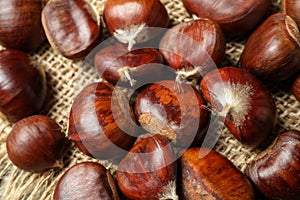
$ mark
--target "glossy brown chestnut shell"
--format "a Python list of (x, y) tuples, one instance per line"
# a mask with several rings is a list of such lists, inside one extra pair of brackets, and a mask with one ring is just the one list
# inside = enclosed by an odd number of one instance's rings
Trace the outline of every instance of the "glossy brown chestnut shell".
[(120, 163), (116, 174), (117, 182), (120, 189), (129, 199), (159, 199), (168, 188), (172, 182), (174, 182), (176, 178), (176, 161), (175, 154), (167, 138), (163, 136), (159, 135), (146, 134), (139, 137), (130, 151), (124, 159)]
[(185, 151), (179, 161), (180, 172), (180, 176), (179, 178), (180, 182), (179, 186), (181, 191), (181, 198), (186, 200), (205, 199), (224, 199), (237, 200), (241, 199), (254, 200), (255, 198), (254, 191), (250, 183), (244, 174), (237, 169), (230, 161), (215, 151), (213, 150), (202, 148), (192, 148)]
[(292, 76), (300, 70), (300, 35), (296, 22), (290, 17), (282, 13), (278, 13), (272, 15), (252, 33), (247, 42), (241, 56), (240, 63), (241, 67), (245, 70), (252, 73), (260, 78), (274, 82), (284, 80)]
[(42, 4), (41, 0), (13, 0), (5, 1), (5, 0), (0, 2), (0, 44), (8, 48), (17, 49), (29, 52), (35, 51), (41, 44), (44, 41), (45, 37), (42, 26), (41, 19)]
[(74, 0), (70, 1), (62, 0), (52, 0), (45, 5), (42, 12), (42, 23), (48, 40), (52, 47), (66, 57), (72, 59), (80, 58), (86, 56), (100, 41), (101, 29), (99, 21), (95, 11), (93, 9), (85, 0)]
[(151, 65), (146, 65), (152, 63), (156, 63), (163, 64), (164, 60), (162, 54), (157, 50), (153, 48), (149, 48), (133, 49), (132, 51), (128, 51), (127, 47), (121, 44), (117, 44), (115, 45), (109, 46), (101, 50), (96, 54), (95, 59), (95, 66), (97, 70), (99, 75), (104, 79), (114, 85), (118, 83), (123, 83), (129, 82), (132, 84), (139, 79), (145, 81), (151, 74), (151, 77), (158, 77), (162, 74), (160, 66), (155, 64)]
[(169, 139), (172, 140), (175, 145), (182, 147), (187, 147), (192, 144), (196, 145), (200, 140), (207, 130), (208, 126), (209, 112), (204, 107), (206, 103), (200, 93), (192, 86), (183, 83), (179, 85), (174, 80), (165, 80), (149, 85), (142, 89), (138, 95), (137, 95), (134, 107), (134, 112), (137, 119), (143, 128), (145, 128), (148, 132), (157, 133), (165, 136)]
[(6, 145), (8, 156), (13, 163), (15, 165), (19, 168), (28, 171), (35, 172), (39, 172), (48, 169), (62, 167), (62, 160), (63, 154), (65, 147), (65, 135), (61, 131), (61, 129), (57, 123), (52, 119), (46, 116), (39, 115), (35, 115), (19, 120), (15, 125), (9, 134), (6, 140)]
[(282, 9), (284, 13), (288, 15), (294, 19), (298, 26), (299, 28), (300, 26), (300, 11), (299, 13), (300, 7), (300, 1), (298, 0), (283, 0), (281, 1), (282, 5)]
[(299, 199), (300, 193), (300, 131), (294, 130), (289, 130), (284, 132), (278, 136), (270, 147), (260, 153), (255, 160), (254, 160), (247, 166), (246, 170), (246, 174), (258, 189), (267, 197), (271, 199), (294, 200)]
[[(218, 24), (213, 22), (208, 19), (199, 19), (197, 20), (193, 20), (188, 22), (184, 22), (173, 27), (169, 29), (163, 37), (160, 43), (159, 48), (163, 55), (168, 65), (176, 70), (191, 71), (196, 67), (196, 72), (191, 75), (196, 76), (202, 76), (213, 69), (215, 69), (217, 65), (219, 65), (224, 57), (226, 44), (224, 36), (222, 31)], [(186, 78), (189, 78), (188, 74)]]
[(221, 26), (224, 32), (231, 35), (238, 35), (246, 33), (254, 28), (259, 24), (268, 13), (271, 7), (272, 0), (234, 0), (236, 1), (228, 0), (217, 0), (213, 1), (209, 0), (183, 0), (184, 5), (189, 12), (194, 14), (201, 18), (208, 18), (217, 23)]
[(53, 200), (72, 200), (76, 199), (93, 200), (99, 199), (104, 200), (120, 200), (118, 193), (115, 182), (111, 174), (101, 165), (97, 163), (93, 162), (82, 162), (76, 164), (67, 170), (59, 180), (56, 185), (53, 197)]
[(33, 65), (28, 55), (18, 50), (10, 50), (9, 49), (0, 51), (0, 111), (8, 121), (15, 122), (19, 120), (24, 117), (38, 113), (44, 104), (46, 98), (47, 88), (45, 74), (43, 70)]
[(294, 95), (298, 100), (299, 102), (300, 100), (300, 73), (299, 75), (294, 82), (292, 86), (292, 92)]
[(68, 131), (68, 135), (70, 138), (82, 152), (90, 156), (92, 156), (98, 159), (112, 159), (124, 156), (134, 143), (136, 131), (136, 127), (132, 119), (132, 113), (130, 109), (125, 95), (119, 90), (115, 88), (110, 84), (105, 82), (99, 82), (97, 83), (93, 83), (85, 87), (74, 100), (70, 113)]
[(249, 73), (240, 69), (232, 67), (225, 67), (210, 72), (203, 78), (200, 84), (200, 87), (204, 96), (211, 105), (213, 110), (217, 112), (224, 122), (225, 125), (234, 136), (243, 144), (252, 147), (256, 147), (269, 136), (275, 124), (276, 118), (276, 105), (270, 93), (259, 80)]

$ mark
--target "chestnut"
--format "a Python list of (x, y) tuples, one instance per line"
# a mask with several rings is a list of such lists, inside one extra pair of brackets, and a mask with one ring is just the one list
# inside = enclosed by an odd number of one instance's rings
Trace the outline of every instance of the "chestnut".
[(129, 81), (132, 86), (138, 79), (145, 81), (151, 73), (151, 77), (158, 77), (162, 74), (159, 65), (151, 64), (153, 65), (147, 65), (145, 64), (156, 63), (163, 64), (164, 60), (162, 54), (156, 49), (152, 48), (148, 48), (134, 49), (130, 51), (122, 44), (116, 44), (104, 48), (99, 51), (96, 55), (94, 60), (95, 62), (95, 66), (99, 75), (104, 79), (114, 85), (118, 83), (118, 82), (124, 84)]
[(210, 72), (201, 80), (200, 87), (203, 94), (207, 101), (211, 104), (212, 108), (221, 118), (224, 122), (225, 125), (234, 136), (243, 144), (252, 147), (256, 147), (269, 136), (273, 129), (276, 119), (276, 105), (270, 93), (258, 79), (250, 73), (234, 67), (226, 67), (214, 70)]
[(300, 1), (298, 0), (283, 0), (281, 1), (282, 5), (282, 11), (286, 14), (293, 18), (297, 24), (299, 28), (300, 26), (300, 11), (299, 13), (300, 7)]
[(262, 79), (275, 82), (278, 81), (282, 81), (291, 77), (300, 70), (300, 36), (298, 27), (294, 20), (290, 17), (281, 13), (277, 13), (272, 15), (252, 33), (247, 42), (240, 58), (240, 64), (243, 69), (253, 74)]
[(173, 80), (165, 80), (154, 83), (143, 88), (137, 95), (134, 106), (134, 112), (137, 120), (143, 128), (152, 133), (157, 133), (165, 136), (173, 142), (177, 147), (189, 147), (191, 144), (196, 145), (207, 131), (209, 119), (209, 112), (204, 107), (206, 103), (201, 95), (193, 86), (183, 83), (179, 85)]
[(0, 44), (6, 48), (17, 49), (28, 52), (32, 52), (36, 50), (41, 44), (44, 41), (45, 37), (42, 26), (41, 20), (42, 4), (41, 0), (11, 0), (7, 1), (0, 1)]
[(101, 164), (94, 162), (82, 162), (76, 164), (67, 170), (59, 180), (56, 186), (54, 191), (53, 200), (72, 200), (76, 199), (93, 200), (97, 199), (106, 200), (120, 200), (118, 193), (115, 182), (112, 176)]
[(229, 160), (213, 150), (204, 148), (191, 148), (185, 151), (179, 161), (180, 174), (179, 178), (180, 182), (179, 186), (181, 190), (181, 198), (185, 200), (206, 199), (226, 199), (237, 200), (241, 199), (246, 200), (255, 200), (255, 195), (252, 186), (245, 175), (234, 166)]
[[(175, 154), (172, 147), (169, 143), (168, 139), (160, 135), (146, 134), (139, 137), (129, 152), (119, 165), (116, 174), (117, 183), (120, 189), (129, 199), (158, 199), (166, 195), (165, 193), (169, 191), (169, 187), (173, 185), (172, 182), (175, 182), (177, 170)], [(169, 199), (168, 197), (163, 199)]]
[(124, 156), (134, 143), (136, 131), (136, 127), (133, 121), (133, 115), (129, 105), (129, 103), (124, 93), (119, 89), (106, 82), (96, 82), (98, 83), (93, 83), (85, 87), (78, 95), (75, 99), (72, 105), (69, 118), (68, 131), (68, 136), (83, 153), (98, 159), (116, 159)]
[(220, 64), (224, 56), (225, 52), (226, 42), (222, 31), (219, 25), (208, 19), (199, 19), (197, 20), (193, 20), (188, 22), (184, 22), (173, 27), (169, 29), (160, 41), (159, 48), (169, 66), (178, 71), (178, 78), (181, 79), (197, 77), (205, 76), (203, 75), (210, 71)]
[(292, 92), (298, 101), (300, 101), (300, 73), (292, 85)]
[(97, 15), (91, 5), (84, 0), (74, 0), (70, 1), (62, 0), (53, 0), (48, 2), (45, 6), (42, 11), (42, 23), (48, 40), (52, 47), (64, 56), (71, 59), (81, 58), (86, 56), (100, 41), (101, 29), (100, 23)]
[(46, 99), (47, 87), (46, 82), (45, 73), (42, 69), (35, 66), (31, 60), (28, 55), (18, 50), (7, 49), (0, 51), (0, 111), (7, 120), (11, 122), (15, 122), (25, 117), (30, 115), (37, 114), (41, 109)]
[(232, 36), (245, 34), (253, 29), (260, 23), (270, 10), (272, 2), (271, 0), (238, 0), (234, 1), (230, 0), (217, 0), (213, 1), (209, 0), (183, 0), (184, 5), (189, 12), (201, 18), (208, 18), (213, 21), (219, 24), (225, 33)]
[(275, 140), (272, 145), (258, 155), (256, 159), (249, 163), (245, 171), (247, 175), (257, 188), (267, 197), (271, 199), (289, 200), (293, 200), (299, 199), (300, 193), (300, 131), (294, 130), (287, 130), (280, 134)]
[(6, 140), (6, 144), (7, 152), (9, 158), (12, 162), (15, 165), (20, 169), (32, 172), (38, 172), (53, 168), (59, 168), (63, 166), (62, 160), (65, 147), (64, 144), (66, 140), (65, 135), (61, 132), (61, 128), (54, 120), (49, 117), (41, 115), (36, 115), (24, 118), (17, 122), (9, 134)]
[(103, 16), (104, 20), (109, 32), (121, 42), (128, 45), (128, 50), (131, 50), (136, 43), (140, 43), (148, 41), (160, 34), (161, 30), (157, 28), (157, 31), (150, 31), (146, 28), (151, 27), (160, 27), (164, 28), (167, 27), (169, 21), (169, 17), (166, 9), (162, 3), (158, 0), (107, 0), (104, 6)]

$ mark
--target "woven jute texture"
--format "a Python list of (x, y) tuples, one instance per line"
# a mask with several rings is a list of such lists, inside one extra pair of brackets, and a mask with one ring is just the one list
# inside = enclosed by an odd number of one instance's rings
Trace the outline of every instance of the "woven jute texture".
[[(81, 153), (74, 145), (70, 144), (64, 158), (64, 168), (57, 170), (52, 170), (41, 173), (31, 173), (20, 170), (12, 164), (7, 156), (5, 142), (8, 134), (14, 125), (0, 119), (0, 199), (7, 200), (17, 200), (21, 199), (34, 200), (50, 199), (58, 180), (65, 171), (76, 163), (84, 161), (94, 161), (102, 164), (114, 174), (115, 166), (107, 161), (101, 161), (93, 159)], [(95, 76), (93, 70), (89, 71), (81, 68), (82, 60), (73, 61), (65, 58), (53, 50), (46, 41), (38, 51), (30, 55), (34, 62), (44, 67), (46, 71), (49, 93), (48, 101), (42, 113), (51, 117), (58, 123), (66, 134), (69, 111), (81, 80), (88, 82), (93, 80)], [(248, 163), (264, 148), (269, 145), (272, 141), (281, 131), (289, 129), (300, 129), (300, 104), (291, 93), (289, 87), (289, 83), (278, 83), (269, 87), (276, 102), (278, 114), (278, 119), (274, 132), (263, 145), (255, 149), (249, 149), (240, 144), (226, 129), (220, 133), (220, 137), (214, 148), (233, 162), (239, 169), (243, 171)], [(187, 13), (180, 0), (162, 0), (166, 7), (171, 18), (171, 26), (181, 22), (191, 20), (192, 16)], [(246, 40), (246, 38), (232, 38), (227, 41), (226, 55), (222, 65), (231, 65), (236, 66)], [(95, 8), (100, 15), (102, 15), (104, 2), (103, 0), (88, 0)], [(272, 12), (278, 12), (280, 7), (280, 0), (274, 1), (273, 4)]]

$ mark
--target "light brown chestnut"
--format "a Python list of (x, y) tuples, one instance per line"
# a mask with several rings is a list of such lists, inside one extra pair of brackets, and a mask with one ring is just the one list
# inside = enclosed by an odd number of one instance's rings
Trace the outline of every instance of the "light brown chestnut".
[(38, 172), (53, 168), (59, 168), (63, 165), (62, 161), (63, 155), (65, 148), (65, 135), (61, 132), (61, 128), (59, 126), (54, 120), (49, 117), (40, 115), (36, 115), (19, 120), (15, 125), (9, 134), (6, 140), (6, 144), (7, 152), (8, 156), (14, 165), (21, 169), (32, 172)]
[(139, 137), (130, 151), (127, 155), (121, 162), (118, 167), (116, 175), (117, 182), (120, 189), (129, 199), (146, 199), (157, 200), (165, 195), (164, 193), (174, 184), (176, 177), (176, 159), (174, 151), (167, 138), (160, 135), (146, 134)]
[(28, 55), (18, 50), (7, 49), (0, 51), (0, 110), (3, 118), (11, 122), (15, 122), (27, 116), (31, 115), (36, 114), (40, 111), (43, 106), (46, 99), (47, 89), (45, 74), (44, 70), (40, 67), (34, 65), (30, 59)]
[(246, 43), (240, 59), (240, 64), (243, 69), (254, 74), (259, 78), (274, 82), (284, 80), (292, 76), (300, 70), (300, 36), (298, 27), (294, 20), (290, 17), (281, 13), (277, 13), (270, 16), (258, 29), (253, 32)]
[(208, 19), (200, 19), (194, 20), (188, 22), (184, 22), (173, 27), (169, 29), (160, 41), (159, 48), (169, 66), (178, 71), (178, 78), (187, 78), (200, 77), (218, 66), (221, 62), (224, 56), (226, 43), (223, 33), (219, 25)]
[(225, 67), (223, 68), (214, 70), (210, 72), (201, 80), (200, 87), (204, 96), (211, 105), (213, 110), (215, 110), (224, 122), (225, 125), (234, 136), (243, 144), (251, 147), (255, 147), (262, 143), (270, 134), (274, 127), (276, 120), (276, 106), (271, 94), (257, 78), (251, 74), (238, 68), (230, 67)]
[(99, 82), (97, 83), (93, 83), (85, 87), (78, 95), (73, 102), (70, 113), (68, 128), (68, 135), (70, 138), (83, 153), (98, 159), (115, 159), (124, 156), (134, 143), (136, 132), (136, 127), (133, 121), (133, 115), (126, 97), (124, 93), (107, 82)]
[(52, 0), (47, 3), (43, 9), (42, 14), (42, 23), (48, 40), (52, 47), (59, 52), (64, 56), (68, 58), (73, 59), (84, 57), (100, 42), (101, 29), (100, 25), (99, 18), (96, 13), (93, 9), (91, 5), (84, 0), (74, 0), (70, 1), (62, 0)]
[(246, 169), (246, 174), (258, 189), (267, 197), (271, 199), (290, 200), (294, 200), (299, 199), (300, 193), (300, 131), (294, 130), (288, 130), (280, 134), (275, 140), (272, 145), (258, 155), (256, 159), (249, 163)]
[(244, 34), (255, 28), (263, 19), (268, 13), (271, 7), (272, 0), (234, 0), (236, 1), (228, 0), (217, 0), (213, 1), (209, 0), (183, 0), (184, 5), (189, 12), (194, 14), (201, 18), (208, 18), (214, 21), (220, 25), (225, 33), (231, 35), (239, 35)]
[(115, 182), (110, 172), (106, 170), (103, 166), (98, 163), (92, 162), (82, 162), (76, 164), (67, 170), (59, 180), (56, 185), (53, 197), (53, 200), (72, 200), (76, 199), (93, 200), (99, 199), (104, 200), (120, 200), (118, 193)]
[(299, 28), (300, 26), (300, 11), (299, 13), (300, 7), (300, 1), (298, 0), (283, 0), (281, 1), (282, 5), (282, 11), (286, 14), (293, 18), (297, 24)]
[(7, 1), (3, 0), (5, 1), (0, 1), (0, 44), (7, 48), (16, 49), (22, 50), (28, 52), (32, 52), (36, 50), (41, 44), (44, 41), (45, 37), (42, 26), (41, 20), (42, 4), (41, 0), (11, 0)]
[(294, 95), (298, 100), (299, 102), (300, 100), (300, 73), (292, 85), (292, 92)]
[(179, 161), (180, 173), (179, 181), (180, 180), (179, 187), (181, 191), (181, 198), (184, 200), (191, 200), (202, 199), (207, 200), (211, 199), (246, 200), (254, 200), (255, 196), (254, 191), (250, 183), (244, 174), (240, 171), (228, 160), (217, 152), (213, 150), (202, 148), (192, 148), (185, 151)]

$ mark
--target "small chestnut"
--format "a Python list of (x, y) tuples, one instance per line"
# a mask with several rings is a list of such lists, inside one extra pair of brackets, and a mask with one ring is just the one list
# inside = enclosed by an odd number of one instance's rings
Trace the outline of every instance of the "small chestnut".
[(179, 178), (180, 182), (179, 186), (181, 191), (181, 198), (185, 200), (208, 199), (224, 199), (237, 200), (241, 199), (246, 200), (254, 200), (255, 196), (254, 191), (250, 183), (244, 174), (237, 169), (230, 161), (215, 151), (210, 149), (200, 148), (192, 148), (185, 151), (179, 161), (180, 174)]
[(277, 13), (272, 15), (252, 33), (247, 42), (240, 58), (240, 64), (243, 69), (253, 74), (262, 79), (275, 82), (276, 81), (282, 81), (291, 77), (300, 70), (300, 36), (298, 27), (294, 20), (287, 15), (281, 13)]
[(196, 145), (208, 129), (209, 113), (204, 107), (206, 103), (201, 95), (193, 86), (183, 83), (179, 85), (173, 80), (165, 80), (154, 83), (143, 88), (137, 95), (134, 106), (134, 112), (137, 119), (141, 126), (149, 132), (153, 133), (157, 133), (165, 136), (173, 142), (177, 147), (187, 147), (192, 144)]
[(255, 147), (262, 143), (269, 135), (272, 131), (275, 124), (276, 116), (276, 105), (270, 93), (259, 80), (249, 73), (238, 68), (230, 67), (226, 67), (214, 70), (210, 72), (201, 80), (200, 87), (204, 96), (211, 105), (213, 110), (215, 110), (222, 119), (225, 125), (234, 136), (243, 144), (251, 147)]
[(256, 27), (260, 23), (270, 10), (272, 2), (271, 0), (234, 0), (236, 1), (228, 0), (213, 0), (215, 1), (207, 0), (183, 0), (184, 5), (189, 12), (194, 14), (201, 18), (208, 18), (213, 21), (219, 24), (225, 33), (231, 35), (240, 35), (248, 32)]
[(35, 51), (41, 44), (44, 41), (45, 37), (42, 26), (41, 19), (42, 4), (41, 0), (2, 0), (0, 3), (0, 44), (7, 48), (23, 50), (23, 51), (30, 52)]
[(9, 134), (7, 138), (6, 143), (7, 152), (8, 156), (14, 165), (21, 169), (32, 172), (38, 172), (43, 171), (47, 169), (56, 168), (62, 167), (63, 163), (62, 162), (63, 153), (65, 148), (64, 144), (66, 139), (59, 126), (54, 120), (49, 117), (40, 115), (30, 116), (31, 117), (24, 118), (17, 122)]
[(101, 165), (95, 162), (82, 162), (76, 164), (67, 170), (59, 180), (56, 185), (53, 197), (53, 200), (72, 200), (76, 199), (89, 200), (94, 200), (98, 199), (105, 200), (120, 200), (118, 193), (115, 182), (111, 174)]
[(288, 130), (280, 134), (275, 140), (272, 145), (258, 155), (256, 159), (249, 163), (246, 169), (246, 174), (258, 189), (267, 197), (271, 199), (290, 200), (294, 200), (299, 199), (300, 193), (300, 131), (294, 130)]
[(177, 171), (175, 154), (172, 147), (169, 143), (168, 139), (161, 135), (146, 134), (139, 137), (127, 155), (121, 162), (118, 167), (116, 174), (117, 183), (124, 195), (131, 199), (151, 199), (156, 200), (165, 195), (164, 193), (169, 190), (172, 182), (175, 182)]
[(93, 9), (91, 5), (84, 0), (74, 0), (70, 1), (62, 0), (53, 0), (48, 2), (45, 6), (42, 11), (42, 23), (48, 40), (52, 47), (66, 57), (72, 59), (80, 58), (86, 56), (100, 41), (101, 29), (100, 25), (99, 20), (96, 13)]
[(292, 85), (292, 92), (298, 101), (300, 101), (300, 73)]
[(104, 21), (110, 33), (116, 37), (119, 41), (125, 44), (128, 44), (128, 50), (131, 50), (136, 43), (140, 43), (148, 41), (153, 38), (160, 34), (158, 28), (156, 34), (152, 31), (149, 32), (147, 28), (150, 27), (160, 27), (164, 28), (167, 27), (169, 21), (169, 17), (166, 9), (162, 3), (158, 0), (107, 0), (105, 4), (103, 13)]
[(159, 48), (169, 66), (178, 71), (179, 78), (187, 78), (200, 77), (215, 68), (220, 64), (224, 56), (226, 44), (224, 36), (222, 31), (218, 24), (208, 19), (199, 19), (197, 20), (193, 20), (188, 22), (184, 22), (173, 27), (169, 29), (160, 41)]
[(93, 83), (85, 87), (78, 95), (75, 99), (71, 108), (68, 127), (68, 135), (70, 138), (83, 153), (98, 159), (114, 159), (124, 156), (134, 143), (136, 131), (136, 127), (133, 121), (133, 115), (129, 105), (129, 102), (123, 92), (119, 89), (106, 82), (96, 82), (98, 83)]
[(40, 68), (34, 66), (30, 59), (28, 55), (18, 50), (7, 49), (0, 51), (0, 111), (7, 120), (11, 122), (15, 122), (19, 120), (24, 117), (31, 115), (36, 114), (40, 111), (46, 99), (47, 87), (46, 83), (45, 72)]
[(282, 5), (282, 11), (286, 14), (293, 18), (297, 24), (299, 28), (300, 26), (300, 1), (298, 0), (283, 0), (281, 1)]

